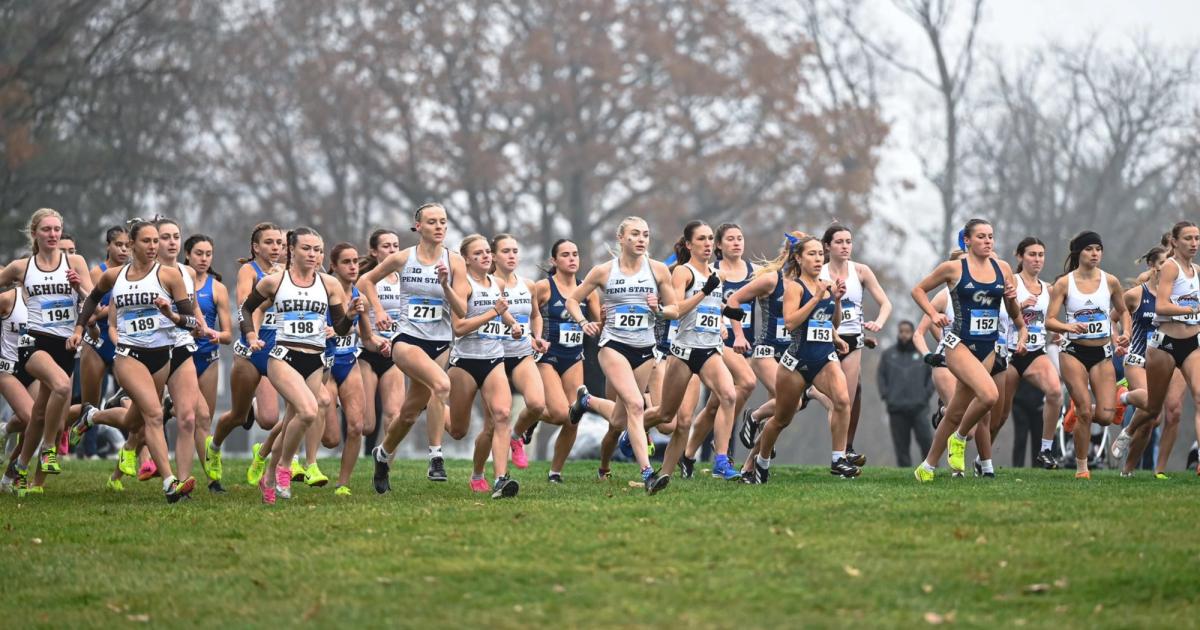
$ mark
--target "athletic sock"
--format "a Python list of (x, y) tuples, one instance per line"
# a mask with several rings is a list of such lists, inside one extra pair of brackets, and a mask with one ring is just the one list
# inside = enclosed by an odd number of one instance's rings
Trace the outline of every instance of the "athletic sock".
[(832, 451), (832, 463), (836, 463), (845, 456), (845, 451)]
[(171, 475), (163, 478), (163, 487), (164, 493), (170, 489), (171, 485), (176, 479), (175, 475)]
[(429, 455), (430, 459), (437, 457), (443, 457), (443, 454), (441, 445), (434, 446), (429, 446)]
[(928, 472), (932, 472), (936, 471), (936, 467), (930, 464), (926, 461), (924, 461), (920, 464), (922, 469)]
[(550, 470), (549, 473), (551, 475), (561, 475), (561, 472), (563, 471)]
[(983, 473), (994, 473), (993, 463), (993, 459), (985, 459), (980, 461), (980, 463)]
[(484, 474), (482, 473), (475, 473), (473, 472), (471, 476), (472, 481), (485, 479), (484, 478)]
[(389, 461), (391, 454), (386, 451), (382, 444), (377, 447), (375, 458), (377, 462), (385, 463)]
[(1076, 457), (1076, 465), (1077, 471), (1082, 472), (1088, 472), (1088, 460), (1085, 458), (1081, 459)]
[(1053, 444), (1053, 439), (1041, 439), (1041, 451), (1047, 451), (1052, 450)]
[(961, 434), (959, 430), (956, 430), (953, 435), (958, 439), (964, 441), (968, 440), (968, 436), (966, 435)]
[(765, 469), (769, 469), (771, 463), (771, 459), (765, 459), (760, 456), (756, 456), (756, 462), (758, 466)]
[(1127, 391), (1126, 391), (1119, 396), (1120, 402), (1127, 405), (1128, 403), (1129, 392)]

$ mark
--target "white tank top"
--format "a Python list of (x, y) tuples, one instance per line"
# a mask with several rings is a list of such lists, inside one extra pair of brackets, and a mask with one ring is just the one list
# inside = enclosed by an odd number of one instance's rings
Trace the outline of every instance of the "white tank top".
[[(452, 351), (452, 358), (481, 359), (498, 359), (504, 356), (503, 340), (505, 327), (501, 317), (494, 317), (475, 330), (455, 340)], [(477, 282), (468, 275), (471, 293), (467, 300), (467, 319), (476, 317), (492, 309), (501, 294), (495, 280), (490, 274), (486, 278), (488, 283), (486, 286)]]
[(532, 295), (526, 282), (515, 275), (513, 275), (515, 286), (506, 288), (505, 295), (508, 305), (508, 311), (521, 326), (525, 335), (519, 339), (513, 339), (511, 335), (511, 329), (505, 326), (503, 344), (505, 357), (524, 357), (533, 353), (529, 329), (532, 310)]
[(654, 328), (655, 318), (646, 302), (646, 296), (658, 293), (657, 284), (648, 257), (642, 257), (639, 270), (627, 276), (621, 271), (619, 259), (613, 260), (602, 298), (606, 317), (599, 344), (603, 346), (610, 341), (615, 341), (635, 347), (647, 348), (655, 345)]
[(445, 294), (442, 286), (438, 281), (436, 266), (439, 261), (450, 267), (449, 251), (443, 247), (443, 253), (433, 264), (424, 265), (419, 261), (416, 247), (410, 247), (408, 258), (400, 274), (400, 288), (402, 316), (399, 320), (398, 333), (430, 341), (450, 341), (453, 337), (449, 308), (445, 301)]
[[(679, 321), (678, 329), (673, 340), (674, 344), (684, 348), (707, 349), (722, 347), (721, 332), (721, 312), (723, 301), (721, 287), (712, 293), (703, 298), (697, 307), (682, 317)], [(693, 275), (692, 284), (685, 293), (685, 300), (701, 292), (707, 276), (701, 277), (700, 272), (689, 263), (684, 265)]]
[[(185, 266), (181, 265), (174, 266), (181, 274), (188, 298), (193, 302), (194, 314), (199, 320), (203, 316), (195, 302), (195, 287), (193, 279)], [(175, 347), (182, 347), (194, 344), (196, 339), (188, 330), (180, 328), (176, 328), (176, 336)], [(172, 311), (178, 312), (173, 305)]]
[(67, 280), (68, 257), (65, 253), (59, 252), (59, 262), (55, 268), (49, 271), (43, 271), (36, 265), (36, 255), (29, 258), (23, 284), (28, 314), (27, 330), (65, 338), (71, 337), (77, 315), (77, 293)]
[[(1046, 347), (1046, 337), (1045, 323), (1049, 302), (1049, 285), (1039, 279), (1041, 290), (1034, 305), (1027, 308), (1021, 308), (1028, 335), (1026, 349), (1031, 352)], [(1027, 289), (1022, 277), (1017, 273), (1016, 291), (1018, 304), (1022, 304), (1034, 295)], [(1015, 335), (1011, 335), (1008, 344), (1010, 349), (1015, 350), (1017, 341)]]
[[(19, 338), (26, 331), (28, 312), (21, 287), (14, 287), (15, 292), (13, 305), (9, 315), (0, 319), (0, 360), (6, 361), (14, 365), (18, 359)], [(11, 368), (7, 370), (0, 370), (11, 372)]]
[[(1194, 263), (1190, 265), (1191, 277), (1187, 277), (1186, 272), (1174, 257), (1170, 257), (1169, 262), (1175, 264), (1179, 270), (1171, 288), (1170, 302), (1178, 306), (1191, 307), (1200, 304), (1200, 276), (1197, 272), (1198, 266)], [(1182, 323), (1186, 325), (1193, 325), (1200, 324), (1200, 314), (1187, 314), (1167, 317), (1155, 315), (1155, 323), (1163, 323), (1173, 321)]]
[(272, 301), (279, 317), (279, 325), (276, 340), (277, 344), (301, 345), (310, 348), (323, 351), (326, 345), (326, 325), (329, 306), (329, 297), (319, 272), (310, 286), (299, 286), (291, 278), (291, 271), (284, 272), (279, 286)]
[(375, 285), (376, 292), (381, 306), (392, 321), (392, 325), (386, 330), (381, 329), (375, 324), (376, 317), (374, 311), (370, 310), (368, 314), (372, 328), (389, 338), (399, 332), (400, 324), (405, 315), (404, 302), (401, 293), (401, 286), (398, 273), (391, 277), (392, 279), (386, 278)]
[(1084, 339), (1093, 340), (1109, 338), (1111, 329), (1108, 313), (1111, 306), (1111, 294), (1107, 281), (1107, 274), (1101, 271), (1099, 286), (1095, 292), (1084, 294), (1079, 290), (1075, 282), (1075, 271), (1068, 273), (1068, 290), (1065, 302), (1068, 324), (1082, 323), (1087, 324), (1088, 330), (1085, 334), (1068, 333), (1067, 340)]
[(171, 296), (164, 288), (159, 277), (160, 265), (157, 261), (145, 277), (135, 281), (129, 280), (128, 275), (131, 265), (127, 264), (122, 267), (113, 286), (110, 306), (115, 307), (118, 336), (117, 343), (136, 348), (160, 348), (174, 346), (176, 325), (158, 311), (154, 303), (159, 296), (171, 302)]
[[(856, 264), (852, 261), (847, 261), (846, 291), (841, 301), (842, 312), (840, 322), (837, 329), (838, 335), (846, 335), (861, 334), (863, 319), (862, 309), (863, 291)], [(833, 279), (829, 264), (825, 264), (819, 275), (819, 279), (832, 283)]]

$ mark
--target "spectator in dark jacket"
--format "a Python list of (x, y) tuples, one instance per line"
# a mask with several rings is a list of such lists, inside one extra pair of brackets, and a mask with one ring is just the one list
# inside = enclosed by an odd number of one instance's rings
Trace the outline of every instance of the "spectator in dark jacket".
[(931, 370), (913, 344), (914, 324), (907, 320), (899, 322), (897, 344), (884, 352), (879, 362), (877, 380), (879, 390), (886, 407), (898, 466), (909, 467), (913, 464), (910, 452), (911, 436), (915, 435), (920, 455), (928, 452), (932, 439), (932, 430), (926, 418), (929, 402), (934, 392)]

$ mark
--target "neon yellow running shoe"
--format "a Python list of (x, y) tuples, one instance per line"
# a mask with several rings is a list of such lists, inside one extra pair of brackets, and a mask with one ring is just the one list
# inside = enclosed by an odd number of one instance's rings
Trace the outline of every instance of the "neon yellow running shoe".
[(44, 486), (30, 486), (25, 493), (28, 495), (44, 495)]
[(114, 492), (123, 492), (125, 488), (124, 487), (122, 481), (119, 479), (113, 479), (109, 478), (106, 483), (106, 490)]
[(137, 472), (137, 458), (135, 450), (120, 448), (118, 454), (118, 470), (124, 475), (132, 477), (136, 476)]
[(46, 474), (61, 474), (61, 467), (58, 460), (58, 456), (57, 447), (51, 447), (43, 450), (39, 459), (40, 470)]
[(261, 443), (255, 443), (252, 447), (252, 461), (247, 472), (247, 483), (252, 486), (257, 486), (264, 474), (267, 463), (266, 459), (260, 457), (259, 452), (261, 448)]
[(950, 468), (954, 471), (962, 472), (965, 467), (965, 460), (966, 440), (958, 437), (953, 432), (947, 441), (947, 457)]
[(203, 465), (205, 473), (211, 481), (221, 481), (223, 472), (222, 454), (220, 450), (213, 447), (213, 437), (210, 435), (205, 438), (205, 460)]
[(306, 470), (300, 463), (297, 456), (292, 459), (290, 467), (290, 472), (292, 481), (299, 481), (304, 479), (306, 474)]
[(653, 440), (647, 439), (647, 449), (648, 457), (653, 457), (655, 453), (655, 445)]
[(348, 486), (337, 486), (334, 492), (334, 496), (344, 497), (348, 497), (352, 496), (352, 492)]
[(16, 478), (13, 487), (14, 494), (19, 498), (24, 498), (28, 493), (28, 469), (23, 470), (18, 468)]
[(311, 487), (323, 487), (328, 483), (329, 479), (326, 475), (321, 472), (316, 462), (304, 470), (304, 483)]
[(1158, 472), (1156, 473), (1155, 474), (1155, 479), (1160, 480), (1167, 480), (1171, 478), (1166, 474), (1162, 472)]
[(935, 477), (935, 471), (927, 470), (923, 465), (919, 465), (914, 471), (914, 477), (920, 482), (924, 483), (933, 481)]

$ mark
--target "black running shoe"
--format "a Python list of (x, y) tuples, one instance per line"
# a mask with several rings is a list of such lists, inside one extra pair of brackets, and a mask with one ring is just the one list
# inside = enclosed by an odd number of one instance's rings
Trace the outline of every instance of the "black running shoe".
[(254, 425), (256, 421), (256, 400), (252, 398), (250, 407), (243, 425), (243, 429), (249, 431)]
[(770, 474), (769, 468), (762, 467), (757, 461), (757, 458), (753, 464), (754, 468), (755, 484), (765, 484), (768, 482)]
[(516, 480), (508, 478), (507, 476), (503, 476), (496, 479), (491, 496), (493, 499), (510, 498), (515, 497), (519, 491), (519, 484)]
[(227, 490), (223, 488), (223, 487), (219, 481), (211, 481), (208, 485), (208, 491), (213, 494), (226, 494)]
[(805, 409), (811, 400), (810, 394), (811, 386), (805, 388), (802, 393), (800, 401), (799, 410), (801, 411)]
[(753, 418), (752, 413), (756, 410), (744, 409), (742, 416), (742, 422), (738, 437), (743, 446), (748, 449), (752, 449), (761, 425)]
[(845, 459), (851, 464), (857, 467), (862, 467), (866, 465), (867, 459), (865, 455), (855, 452), (852, 446), (847, 448), (845, 455)]
[(390, 470), (390, 464), (387, 460), (387, 458), (382, 456), (382, 446), (376, 446), (371, 452), (374, 465), (373, 482), (375, 491), (379, 494), (384, 494), (390, 491), (390, 482), (389, 478)]
[(977, 477), (981, 477), (983, 474), (983, 469), (980, 461), (977, 457), (973, 462), (974, 476)]
[(667, 487), (670, 480), (669, 476), (660, 475), (658, 471), (654, 471), (650, 476), (644, 479), (644, 485), (647, 495), (653, 495)]
[(428, 480), (436, 482), (444, 482), (448, 480), (444, 465), (444, 459), (440, 456), (437, 456), (430, 458), (427, 475)]
[(1051, 450), (1043, 450), (1034, 458), (1034, 464), (1037, 466), (1047, 470), (1056, 470), (1060, 467)]
[(936, 429), (944, 417), (945, 409), (944, 405), (939, 401), (937, 408), (931, 417), (931, 424), (934, 429)]
[(162, 402), (163, 421), (164, 427), (170, 420), (174, 419), (174, 405), (172, 397), (170, 395), (169, 391), (165, 391), (163, 395)]
[(101, 403), (101, 410), (122, 406), (122, 401), (129, 398), (127, 394), (123, 388), (118, 387), (112, 395)]
[(861, 474), (861, 469), (853, 464), (847, 458), (843, 457), (836, 462), (831, 463), (830, 471), (832, 475), (850, 479), (857, 477)]
[(1186, 469), (1192, 470), (1195, 469), (1200, 462), (1200, 449), (1195, 443), (1192, 448), (1189, 450), (1186, 461)]
[(983, 479), (995, 479), (996, 477), (995, 473), (993, 472), (984, 472), (979, 476)]
[(740, 479), (741, 483), (749, 485), (757, 485), (759, 482), (755, 473), (753, 470), (749, 471), (742, 470)]
[(552, 472), (548, 474), (547, 481), (549, 483), (562, 485), (564, 481), (561, 473), (556, 473)]
[(577, 390), (576, 398), (569, 407), (569, 419), (572, 424), (578, 424), (586, 413), (587, 409), (584, 403), (584, 399), (590, 394), (585, 384), (580, 386)]
[(681, 477), (685, 479), (693, 479), (694, 469), (696, 463), (696, 459), (691, 459), (683, 455), (679, 461), (679, 465)]
[(169, 504), (173, 504), (189, 496), (195, 485), (195, 479), (191, 477), (182, 481), (175, 479), (164, 493), (166, 499)]
[(522, 435), (521, 437), (523, 444), (528, 445), (532, 442), (535, 429), (536, 429), (539, 423), (538, 421), (535, 421)]
[(598, 468), (597, 473), (597, 481), (610, 481), (612, 477), (610, 469)]

